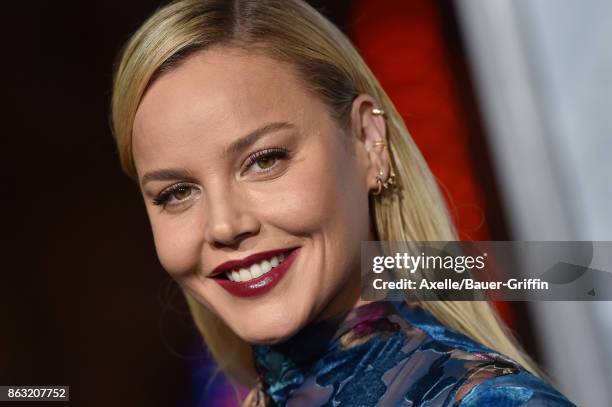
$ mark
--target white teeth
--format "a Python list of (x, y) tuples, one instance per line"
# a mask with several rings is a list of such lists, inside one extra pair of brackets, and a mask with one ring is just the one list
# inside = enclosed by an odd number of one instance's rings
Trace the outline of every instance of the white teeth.
[(274, 267), (278, 266), (279, 262), (278, 258), (275, 256), (271, 259), (270, 263), (272, 267)]
[(243, 268), (239, 270), (235, 270), (229, 271), (226, 274), (229, 280), (237, 282), (247, 281), (252, 279), (257, 278), (264, 274), (268, 272), (279, 265), (285, 258), (285, 254), (279, 254), (281, 255), (275, 256), (268, 260), (263, 260), (262, 262), (253, 264), (248, 268)]
[(239, 270), (240, 280), (241, 281), (247, 281), (251, 279), (252, 277), (250, 272), (249, 271), (249, 270), (243, 268)]
[(258, 264), (254, 264), (250, 266), (250, 273), (253, 278), (256, 278), (262, 275), (263, 273), (262, 267)]

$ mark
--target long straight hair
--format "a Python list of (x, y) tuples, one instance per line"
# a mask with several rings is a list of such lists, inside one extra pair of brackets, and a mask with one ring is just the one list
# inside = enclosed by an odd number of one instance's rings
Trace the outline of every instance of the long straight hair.
[[(435, 179), (392, 103), (355, 48), (344, 34), (313, 8), (300, 0), (179, 0), (159, 9), (134, 33), (120, 54), (115, 70), (111, 108), (111, 123), (122, 167), (131, 178), (137, 179), (132, 153), (132, 130), (135, 113), (146, 90), (158, 76), (172, 69), (193, 53), (217, 45), (229, 46), (261, 51), (270, 57), (289, 63), (296, 68), (307, 88), (324, 101), (332, 114), (342, 125), (347, 123), (352, 103), (356, 96), (363, 93), (373, 96), (386, 113), (388, 142), (392, 165), (397, 176), (395, 193), (386, 193), (370, 198), (371, 212), (378, 239), (390, 241), (434, 241), (457, 240), (457, 236)], [(522, 350), (488, 301), (424, 301), (420, 304), (442, 323), (515, 360), (537, 375), (537, 368)], [(185, 295), (196, 325), (220, 369), (240, 383), (254, 385), (256, 376), (250, 345), (236, 335), (220, 318), (189, 296)]]

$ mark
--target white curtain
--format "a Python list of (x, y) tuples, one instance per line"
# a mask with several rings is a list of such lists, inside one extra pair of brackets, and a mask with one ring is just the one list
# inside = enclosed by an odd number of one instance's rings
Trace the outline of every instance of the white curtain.
[[(514, 240), (612, 240), (612, 2), (605, 0), (454, 0), (486, 128), (497, 178), (508, 215), (512, 235)], [(529, 304), (536, 323), (536, 334), (548, 369), (560, 390), (579, 406), (612, 406), (612, 302), (534, 302)]]

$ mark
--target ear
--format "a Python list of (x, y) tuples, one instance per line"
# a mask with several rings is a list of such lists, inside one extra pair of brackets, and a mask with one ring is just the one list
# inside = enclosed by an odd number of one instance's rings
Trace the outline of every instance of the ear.
[(365, 94), (360, 94), (353, 102), (351, 113), (351, 130), (355, 139), (357, 151), (365, 170), (366, 180), (368, 190), (375, 190), (378, 188), (377, 177), (380, 177), (382, 181), (388, 179), (390, 170), (390, 161), (387, 149), (382, 145), (377, 145), (374, 143), (382, 141), (387, 142), (386, 135), (386, 125), (384, 115), (372, 113), (374, 108), (380, 108), (375, 99), (369, 95)]

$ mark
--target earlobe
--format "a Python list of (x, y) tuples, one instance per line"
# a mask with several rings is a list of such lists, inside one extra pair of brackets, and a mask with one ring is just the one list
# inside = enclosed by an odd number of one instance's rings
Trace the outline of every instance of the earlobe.
[(376, 196), (381, 194), (383, 190), (386, 190), (391, 187), (395, 187), (395, 174), (393, 171), (392, 167), (390, 167), (389, 176), (386, 178), (384, 178), (384, 173), (381, 169), (376, 178), (377, 186), (376, 190), (371, 193)]

